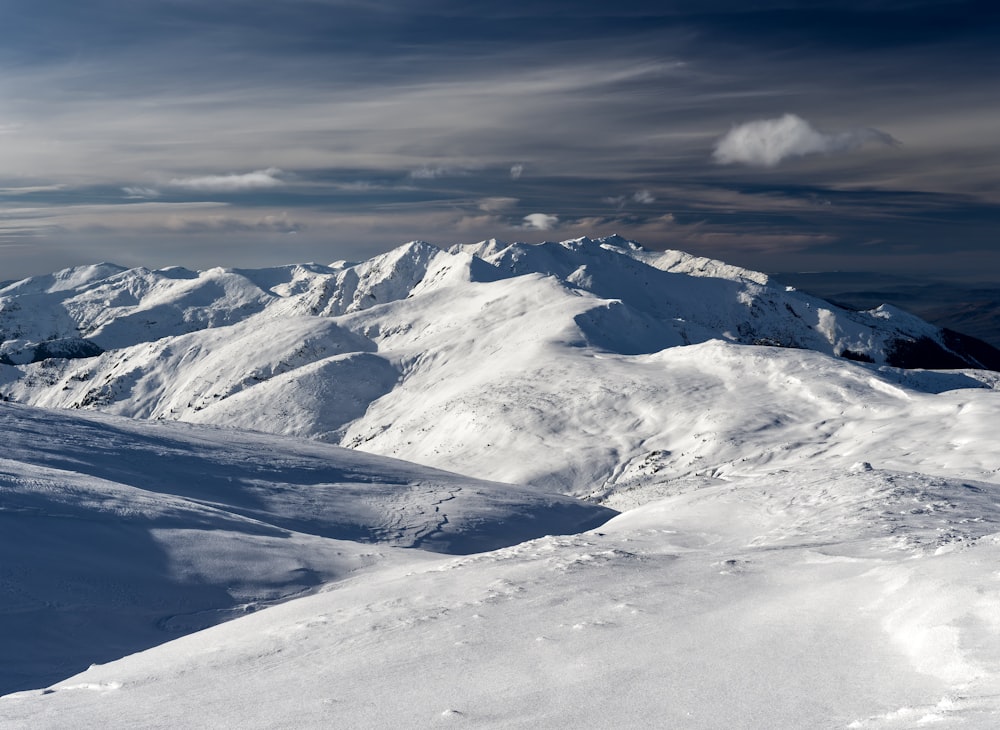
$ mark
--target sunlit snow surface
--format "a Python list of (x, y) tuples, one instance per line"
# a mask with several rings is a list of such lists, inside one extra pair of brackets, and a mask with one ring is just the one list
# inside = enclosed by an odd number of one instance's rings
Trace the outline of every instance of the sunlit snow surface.
[[(25, 404), (94, 409), (164, 422), (147, 423), (0, 404), (5, 450), (0, 465), (4, 669), (10, 686), (49, 667), (46, 681), (0, 699), (0, 725), (15, 727), (532, 727), (823, 728), (997, 727), (1000, 723), (1000, 396), (997, 373), (980, 370), (924, 371), (886, 367), (882, 348), (902, 331), (932, 337), (934, 328), (895, 310), (849, 314), (817, 299), (770, 287), (765, 276), (673, 252), (655, 254), (610, 242), (575, 241), (535, 248), (488, 242), (443, 252), (415, 243), (358, 266), (303, 266), (263, 271), (131, 272), (103, 265), (16, 284), (1, 293), (36, 298), (31, 318), (6, 299), (1, 326), (22, 328), (0, 370), (0, 390)], [(83, 334), (108, 351), (98, 357), (25, 363), (36, 342)], [(235, 620), (153, 647), (168, 637), (238, 615)], [(866, 365), (836, 356), (846, 349), (876, 360)], [(152, 647), (64, 679), (73, 670)], [(374, 453), (343, 451), (318, 439)]]

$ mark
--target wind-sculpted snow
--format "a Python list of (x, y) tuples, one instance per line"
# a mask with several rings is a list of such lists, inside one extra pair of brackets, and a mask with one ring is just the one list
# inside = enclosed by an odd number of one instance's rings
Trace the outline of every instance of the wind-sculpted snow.
[(390, 549), (397, 546), (460, 554), (496, 548), (542, 535), (574, 532), (600, 524), (615, 513), (608, 509), (520, 487), (480, 481), (335, 447), (234, 431), (80, 416), (0, 403), (4, 447), (0, 465), (0, 637), (5, 659), (0, 668), (0, 691), (45, 684), (87, 667), (170, 639), (384, 563), (405, 560)]

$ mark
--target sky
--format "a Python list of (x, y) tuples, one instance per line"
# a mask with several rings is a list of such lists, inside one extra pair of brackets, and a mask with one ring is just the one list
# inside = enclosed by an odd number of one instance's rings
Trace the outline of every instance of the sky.
[(1000, 8), (995, 3), (876, 0), (835, 2), (509, 0), (503, 4), (447, 0), (89, 0), (0, 0), (0, 281), (103, 260), (131, 266), (254, 267), (309, 261), (361, 260), (415, 238), (444, 246), (489, 238), (533, 242), (618, 233), (654, 249), (675, 248), (770, 272), (852, 270), (996, 280), (1000, 274)]

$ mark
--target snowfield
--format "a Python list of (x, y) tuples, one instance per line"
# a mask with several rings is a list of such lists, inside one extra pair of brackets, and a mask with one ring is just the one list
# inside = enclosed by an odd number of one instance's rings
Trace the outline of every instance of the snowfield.
[(263, 270), (128, 270), (105, 263), (18, 282), (0, 290), (0, 394), (4, 450), (0, 455), (0, 644), (0, 725), (7, 727), (379, 727), (992, 728), (1000, 723), (1000, 456), (1000, 352), (889, 307), (854, 313), (770, 282), (765, 275), (677, 252), (652, 252), (615, 237), (528, 246), (489, 241), (443, 251), (417, 241), (361, 264), (300, 265)]
[(5, 437), (5, 456), (0, 461), (0, 540), (4, 557), (0, 572), (5, 599), (0, 606), (0, 640), (16, 661), (0, 666), (0, 689), (52, 681), (90, 665), (144, 648), (399, 558), (399, 547), (462, 554), (498, 548), (543, 535), (575, 532), (605, 522), (615, 511), (559, 495), (454, 475), (323, 444), (176, 424), (146, 423), (0, 404), (0, 425)]

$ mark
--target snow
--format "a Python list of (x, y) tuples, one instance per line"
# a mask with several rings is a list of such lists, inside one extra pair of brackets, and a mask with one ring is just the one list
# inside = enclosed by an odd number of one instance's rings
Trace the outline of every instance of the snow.
[[(443, 251), (418, 240), (367, 262), (208, 271), (80, 268), (0, 289), (0, 328), (9, 362), (0, 363), (0, 394), (23, 405), (0, 403), (1, 643), (14, 659), (0, 664), (3, 727), (440, 727), (996, 727), (1000, 708), (1000, 450), (1000, 373), (980, 369), (928, 370), (893, 367), (894, 353), (932, 346), (953, 356), (937, 329), (894, 307), (852, 313), (728, 264), (612, 238), (529, 245), (491, 240)], [(89, 338), (108, 351), (91, 357), (38, 357), (51, 342)]]
[[(963, 545), (944, 553), (922, 543), (903, 543), (876, 518), (887, 508), (906, 504), (930, 485), (912, 477), (900, 490), (897, 474), (875, 472), (820, 475), (797, 489), (795, 475), (702, 490), (694, 500), (683, 496), (646, 505), (579, 536), (541, 538), (494, 552), (373, 570), (314, 594), (87, 671), (41, 692), (21, 692), (1, 700), (5, 717), (39, 727), (56, 726), (67, 716), (84, 723), (155, 727), (293, 727), (435, 727), (444, 720), (472, 727), (909, 727), (936, 717), (939, 727), (990, 727), (996, 719), (996, 653), (993, 647), (1000, 598), (992, 569), (1000, 546), (987, 525), (972, 526)], [(782, 508), (827, 527), (822, 534), (782, 534)], [(998, 517), (993, 502), (982, 500), (950, 515), (957, 525), (986, 505), (991, 523)], [(827, 513), (817, 516), (798, 497), (820, 502), (818, 483), (827, 489)], [(955, 499), (966, 486), (941, 483), (935, 488)]]
[(218, 401), (304, 365), (322, 362), (336, 355), (372, 352), (377, 346), (365, 338), (345, 330), (329, 319), (299, 316), (264, 320), (253, 318), (234, 326), (205, 329), (190, 334), (163, 338), (145, 345), (109, 352), (73, 370), (61, 387), (33, 400), (36, 405), (78, 408), (94, 405), (113, 413), (144, 418), (191, 419), (195, 414)]
[[(93, 358), (26, 363), (0, 374), (7, 398), (46, 407), (97, 408), (132, 417), (185, 420), (324, 440), (450, 470), (584, 495), (614, 487), (619, 474), (654, 451), (673, 454), (667, 476), (815, 456), (817, 447), (873, 409), (892, 413), (891, 423), (919, 417), (923, 406), (897, 404), (897, 379), (922, 393), (997, 384), (981, 371), (916, 373), (826, 357), (848, 350), (880, 360), (900, 332), (892, 322), (905, 319), (909, 339), (932, 336), (933, 328), (912, 318), (847, 312), (808, 296), (764, 285), (749, 273), (670, 254), (655, 255), (618, 239), (577, 240), (534, 247), (493, 241), (445, 252), (417, 241), (369, 261), (335, 270), (317, 265), (282, 267), (260, 271), (223, 270), (147, 283), (153, 272), (141, 272), (142, 291), (153, 292), (115, 319), (88, 315), (100, 334), (115, 331), (132, 344)], [(177, 333), (161, 337), (157, 328), (135, 327), (137, 312), (150, 312), (150, 301), (184, 302), (209, 279), (227, 282), (219, 299), (173, 310)], [(70, 298), (81, 301), (131, 280), (119, 274)], [(697, 268), (701, 276), (665, 271), (646, 262), (667, 257), (672, 268)], [(967, 474), (976, 479), (998, 466), (988, 453)], [(899, 441), (890, 424), (878, 430), (879, 438)], [(798, 348), (745, 345), (759, 343), (797, 343)], [(857, 458), (845, 447), (840, 460)]]
[(494, 548), (541, 535), (577, 531), (606, 520), (613, 511), (556, 495), (449, 474), (323, 444), (179, 424), (137, 422), (94, 414), (85, 416), (0, 403), (0, 429), (4, 434), (4, 456), (0, 461), (0, 543), (3, 552), (0, 639), (7, 656), (20, 658), (0, 670), (0, 691), (54, 680), (99, 661), (111, 659), (345, 577), (373, 565), (401, 560), (394, 546), (460, 554)]

